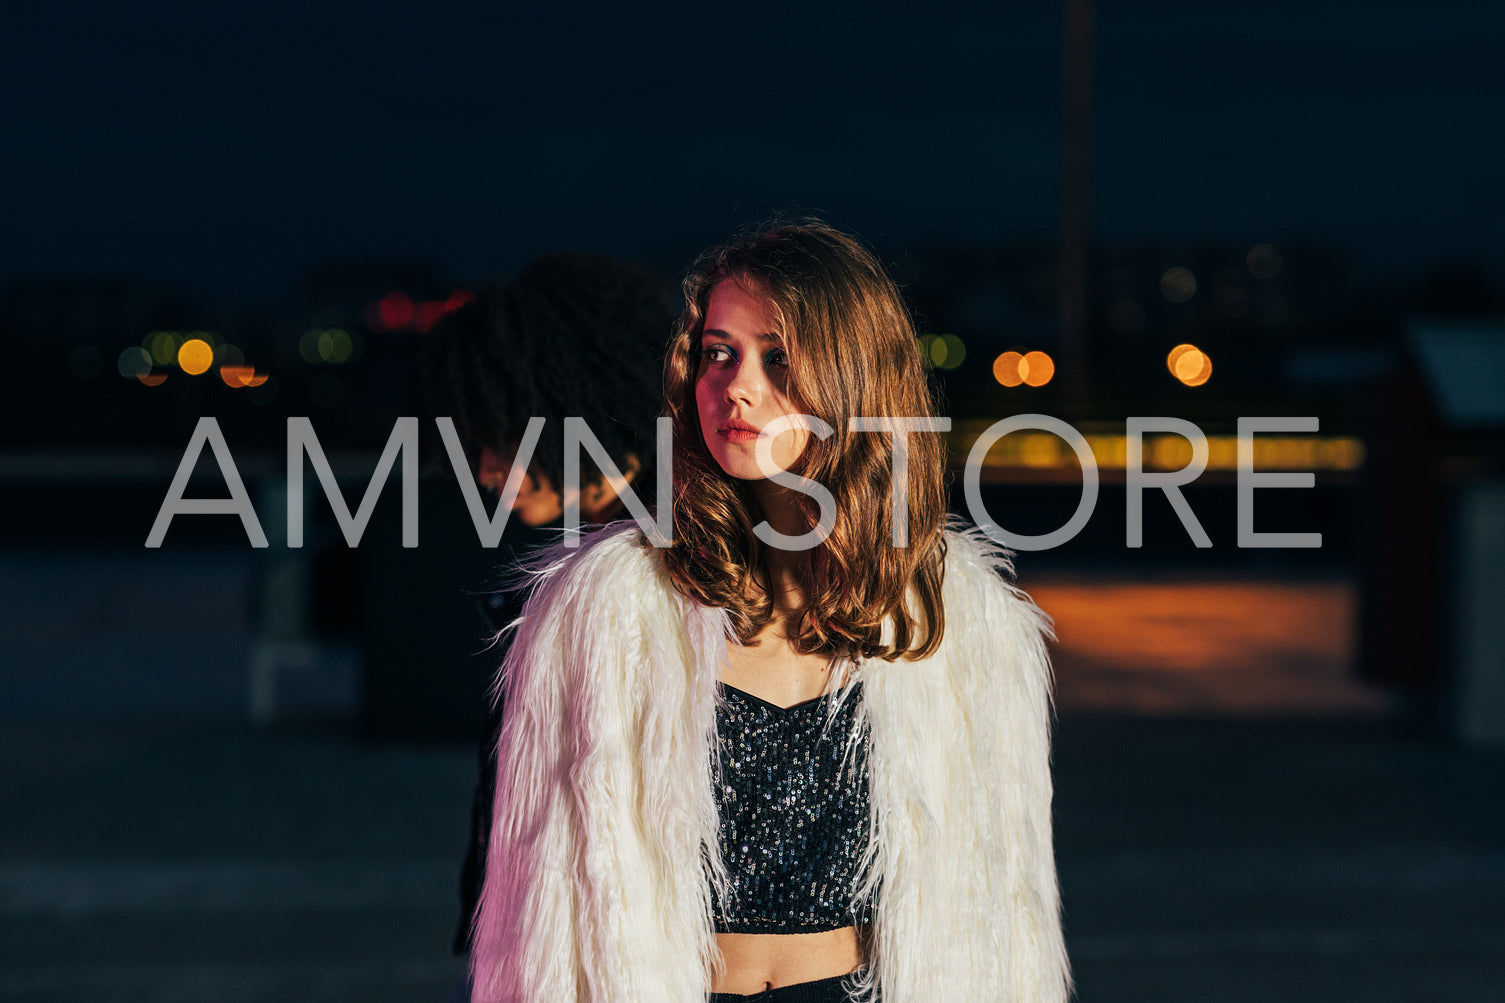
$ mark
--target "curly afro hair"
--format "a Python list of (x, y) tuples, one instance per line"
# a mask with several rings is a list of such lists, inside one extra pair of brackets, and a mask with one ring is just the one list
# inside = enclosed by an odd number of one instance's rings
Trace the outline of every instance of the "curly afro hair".
[[(547, 419), (531, 462), (556, 485), (563, 483), (564, 417), (581, 416), (620, 469), (632, 452), (643, 462), (635, 485), (640, 497), (651, 498), (656, 418), (661, 412), (662, 356), (673, 322), (663, 283), (639, 266), (594, 254), (567, 252), (538, 257), (507, 283), (490, 282), (477, 290), (472, 300), (445, 315), (431, 332), (425, 378), (435, 413), (452, 415), (474, 472), (483, 446), (499, 452), (515, 448), (533, 415)], [(582, 451), (582, 476), (591, 483), (602, 475), (588, 452)]]

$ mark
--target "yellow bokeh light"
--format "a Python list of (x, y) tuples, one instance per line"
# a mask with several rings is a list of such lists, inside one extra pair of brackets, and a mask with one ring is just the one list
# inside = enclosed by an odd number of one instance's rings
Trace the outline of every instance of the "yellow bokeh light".
[(189, 375), (200, 375), (207, 371), (214, 362), (214, 350), (206, 340), (194, 338), (183, 343), (177, 353), (177, 361), (180, 368)]
[(1064, 461), (1063, 452), (1068, 448), (1060, 438), (1046, 433), (1026, 433), (1020, 436), (1019, 460), (1023, 466), (1034, 468), (1048, 468), (1060, 466)]
[(1144, 440), (1144, 458), (1147, 462), (1148, 466), (1165, 470), (1180, 470), (1189, 465), (1193, 457), (1193, 448), (1190, 440), (1175, 435), (1154, 437)]
[(343, 363), (349, 360), (352, 352), (352, 340), (348, 332), (342, 329), (328, 329), (320, 332), (316, 342), (317, 355), (322, 361), (335, 364)]
[(927, 355), (931, 365), (935, 367), (944, 367), (947, 354), (947, 346), (945, 340), (939, 336), (934, 336), (929, 341)]
[(149, 333), (143, 340), (143, 345), (150, 354), (156, 365), (171, 365), (184, 338), (176, 332), (162, 330)]
[(1050, 356), (1043, 352), (1037, 350), (1026, 353), (1021, 362), (1020, 371), (1025, 383), (1033, 387), (1040, 387), (1048, 384), (1055, 374), (1055, 365)]
[(1181, 344), (1172, 349), (1166, 360), (1167, 368), (1177, 380), (1188, 386), (1201, 386), (1207, 382), (1212, 372), (1212, 364), (1209, 356), (1193, 345)]
[(308, 329), (300, 337), (298, 344), (299, 354), (304, 361), (311, 364), (316, 364), (320, 362), (318, 351), (318, 343), (322, 331), (315, 329)]
[[(1287, 437), (1259, 435), (1254, 438), (1254, 469), (1352, 472), (1362, 468), (1366, 458), (1365, 442), (1353, 436), (1319, 437)], [(1021, 432), (1006, 436), (993, 445), (982, 462), (988, 468), (1066, 468), (1077, 465), (1074, 453), (1063, 441), (1047, 433)], [(1142, 441), (1144, 469), (1184, 469), (1192, 459), (1191, 441), (1177, 435), (1148, 435)], [(1122, 434), (1091, 431), (1082, 433), (1100, 470), (1125, 470), (1129, 458), (1128, 437)], [(1237, 472), (1239, 465), (1239, 439), (1234, 434), (1206, 434), (1209, 471)], [(989, 424), (989, 420), (959, 420), (949, 437), (952, 448), (964, 456)]]
[[(960, 338), (952, 334), (944, 334), (936, 337), (931, 349), (934, 364), (939, 368), (949, 370), (957, 368), (964, 361), (966, 353), (965, 345)], [(939, 357), (937, 357), (937, 345), (939, 345)]]

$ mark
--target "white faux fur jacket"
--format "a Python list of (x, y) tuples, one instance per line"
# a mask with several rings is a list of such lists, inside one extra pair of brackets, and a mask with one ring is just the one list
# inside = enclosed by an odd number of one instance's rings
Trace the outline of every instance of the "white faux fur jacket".
[[(716, 955), (704, 859), (719, 867), (717, 810), (713, 795), (716, 676), (731, 634), (727, 615), (678, 595), (655, 552), (629, 523), (588, 536), (578, 551), (559, 551), (544, 565), (500, 674), (506, 706), (487, 871), (476, 921), (472, 966), (475, 1003), (704, 1003)], [(945, 579), (946, 630), (940, 649), (927, 661), (864, 662), (858, 712), (870, 726), (869, 762), (875, 870), (881, 877), (869, 968), (882, 1003), (1057, 1003), (1070, 991), (1052, 849), (1047, 620), (1026, 596), (1003, 581), (1007, 557), (975, 532), (949, 532)]]

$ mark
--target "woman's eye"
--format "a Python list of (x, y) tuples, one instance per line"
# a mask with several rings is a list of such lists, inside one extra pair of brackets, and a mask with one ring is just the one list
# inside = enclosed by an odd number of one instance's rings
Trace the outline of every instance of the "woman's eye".
[(701, 349), (700, 353), (703, 360), (712, 363), (717, 363), (728, 361), (731, 357), (731, 353), (725, 346), (719, 345), (713, 345)]
[(765, 354), (764, 359), (765, 365), (785, 367), (789, 364), (788, 355), (784, 349), (779, 348), (771, 350)]

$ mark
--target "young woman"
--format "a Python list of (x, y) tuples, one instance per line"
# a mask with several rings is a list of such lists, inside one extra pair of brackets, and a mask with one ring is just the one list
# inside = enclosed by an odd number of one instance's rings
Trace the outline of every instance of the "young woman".
[(923, 427), (933, 410), (913, 328), (897, 289), (871, 254), (851, 237), (818, 223), (768, 230), (706, 253), (685, 279), (686, 306), (666, 360), (666, 405), (673, 422), (673, 544), (656, 549), (632, 523), (609, 527), (543, 565), (499, 678), (508, 713), (499, 741), (494, 824), (472, 955), (474, 1001), (838, 1001), (1061, 1001), (1070, 992), (1051, 845), (1048, 670), (1043, 615), (1003, 579), (1004, 555), (978, 535), (945, 528), (942, 442)]

